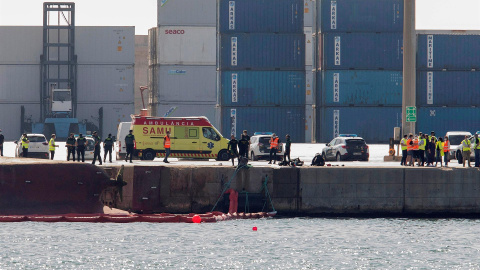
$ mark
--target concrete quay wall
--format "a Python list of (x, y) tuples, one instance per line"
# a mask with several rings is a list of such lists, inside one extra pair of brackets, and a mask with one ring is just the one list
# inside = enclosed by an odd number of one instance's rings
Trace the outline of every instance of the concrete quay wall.
[[(395, 215), (437, 214), (450, 215), (464, 214), (469, 215), (480, 214), (480, 171), (476, 169), (467, 169), (359, 167), (302, 167), (298, 168), (274, 167), (255, 167), (247, 169), (242, 169), (230, 183), (230, 187), (240, 192), (247, 192), (251, 194), (263, 194), (262, 188), (265, 177), (268, 177), (268, 187), (275, 208), (280, 214), (299, 215), (322, 215), (329, 214), (354, 215), (358, 214)], [(123, 191), (123, 200), (118, 207), (123, 209), (144, 212), (203, 212), (210, 211), (222, 192), (225, 183), (229, 182), (235, 169), (231, 167), (211, 166), (134, 166), (125, 168), (124, 179), (128, 184)], [(113, 174), (118, 168), (107, 168)]]

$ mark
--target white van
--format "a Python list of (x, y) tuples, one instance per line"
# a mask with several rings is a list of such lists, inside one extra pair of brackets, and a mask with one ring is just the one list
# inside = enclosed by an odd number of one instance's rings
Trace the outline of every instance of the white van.
[(472, 135), (470, 132), (466, 131), (448, 131), (445, 136), (448, 136), (450, 143), (449, 160), (455, 159), (459, 160), (463, 160), (460, 148), (461, 143), (465, 138), (465, 136), (471, 137)]
[(129, 134), (129, 129), (130, 131), (132, 122), (121, 122), (118, 126), (117, 135), (116, 140), (114, 144), (116, 155), (116, 159), (119, 160), (124, 160), (126, 155), (126, 148), (124, 140), (127, 135)]

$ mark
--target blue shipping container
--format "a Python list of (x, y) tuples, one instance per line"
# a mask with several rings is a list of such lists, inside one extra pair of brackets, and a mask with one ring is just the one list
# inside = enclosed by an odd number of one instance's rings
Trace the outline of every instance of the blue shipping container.
[(367, 144), (382, 143), (386, 143), (394, 134), (394, 127), (400, 127), (402, 120), (401, 114), (402, 112), (402, 107), (322, 107), (317, 110), (317, 142), (327, 143), (340, 134), (356, 134), (366, 140)]
[(220, 33), (238, 33), (242, 32), (257, 33), (303, 33), (304, 7), (304, 0), (219, 0), (219, 23), (218, 27)]
[(429, 134), (431, 131), (435, 131), (436, 135), (443, 138), (448, 131), (469, 131), (473, 134), (480, 129), (480, 108), (476, 107), (421, 107), (417, 109), (417, 125), (416, 130)]
[(480, 69), (480, 35), (422, 35), (418, 35), (417, 64), (417, 69), (424, 70), (440, 70), (444, 69), (451, 70), (463, 70)]
[(223, 106), (245, 106), (249, 105), (260, 106), (271, 106), (280, 105), (301, 106), (305, 104), (305, 71), (225, 71), (221, 73), (221, 93)]
[(350, 70), (335, 70), (323, 71), (323, 86), (319, 85), (317, 92), (323, 92), (323, 102), (317, 104), (323, 104), (329, 106), (370, 106), (374, 105), (395, 106), (402, 106), (402, 97), (403, 79), (401, 71), (372, 71)]
[(324, 62), (323, 69), (352, 69), (375, 70), (382, 69), (403, 71), (403, 33), (325, 33), (323, 36), (323, 49), (324, 53), (322, 57)]
[(305, 142), (305, 106), (297, 106), (295, 107), (222, 107), (222, 134), (229, 137), (232, 133), (238, 138), (243, 130), (247, 130), (250, 137), (255, 132), (275, 132), (280, 138), (280, 140), (284, 141), (285, 135), (290, 134), (292, 142), (298, 143)]
[(451, 107), (456, 106), (478, 106), (480, 102), (480, 71), (418, 71), (416, 79), (417, 83), (417, 103), (421, 106), (447, 106)]
[(240, 33), (238, 34), (222, 34), (220, 37), (221, 46), (220, 53), (219, 65), (220, 70), (243, 70), (247, 69), (256, 70), (305, 70), (305, 34), (252, 34)]
[(403, 0), (320, 0), (322, 4), (317, 6), (317, 29), (321, 29), (322, 32), (403, 32), (404, 7)]

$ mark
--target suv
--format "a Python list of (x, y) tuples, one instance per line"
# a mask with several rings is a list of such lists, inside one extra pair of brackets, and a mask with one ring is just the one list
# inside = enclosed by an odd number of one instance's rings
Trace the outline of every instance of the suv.
[[(449, 148), (450, 148), (448, 159), (451, 160), (453, 159), (462, 160), (462, 153), (461, 155), (462, 148), (460, 148), (461, 143), (464, 139), (466, 135), (467, 136), (471, 137), (473, 135), (469, 132), (465, 131), (450, 131), (446, 133), (446, 136), (448, 136), (450, 144)], [(457, 155), (460, 154), (460, 157)]]
[(343, 134), (331, 141), (330, 143), (326, 144), (326, 147), (322, 149), (322, 155), (325, 160), (337, 160), (335, 161), (353, 160), (368, 161), (369, 157), (369, 148), (364, 139), (354, 134)]
[[(270, 144), (269, 142), (273, 133), (271, 132), (255, 132), (254, 135), (250, 139), (251, 144), (250, 145), (250, 157), (252, 161), (256, 161), (260, 159), (269, 159), (270, 151)], [(283, 158), (284, 152), (282, 143), (279, 143), (277, 154), (277, 160), (282, 160)]]
[[(49, 159), (49, 149), (48, 142), (46, 138), (43, 134), (27, 134), (28, 139), (30, 142), (28, 146), (28, 157), (38, 158)], [(22, 157), (22, 137), (19, 138), (21, 139), (14, 141), (14, 142), (16, 146), (15, 149), (15, 157)]]

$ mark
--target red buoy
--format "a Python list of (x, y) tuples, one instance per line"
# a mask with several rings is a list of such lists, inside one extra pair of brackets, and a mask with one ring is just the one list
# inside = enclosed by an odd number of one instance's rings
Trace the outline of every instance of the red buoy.
[(255, 225), (252, 229), (253, 231), (257, 231), (257, 227)]
[(195, 223), (201, 223), (201, 217), (198, 215), (194, 215), (192, 219), (192, 222)]

